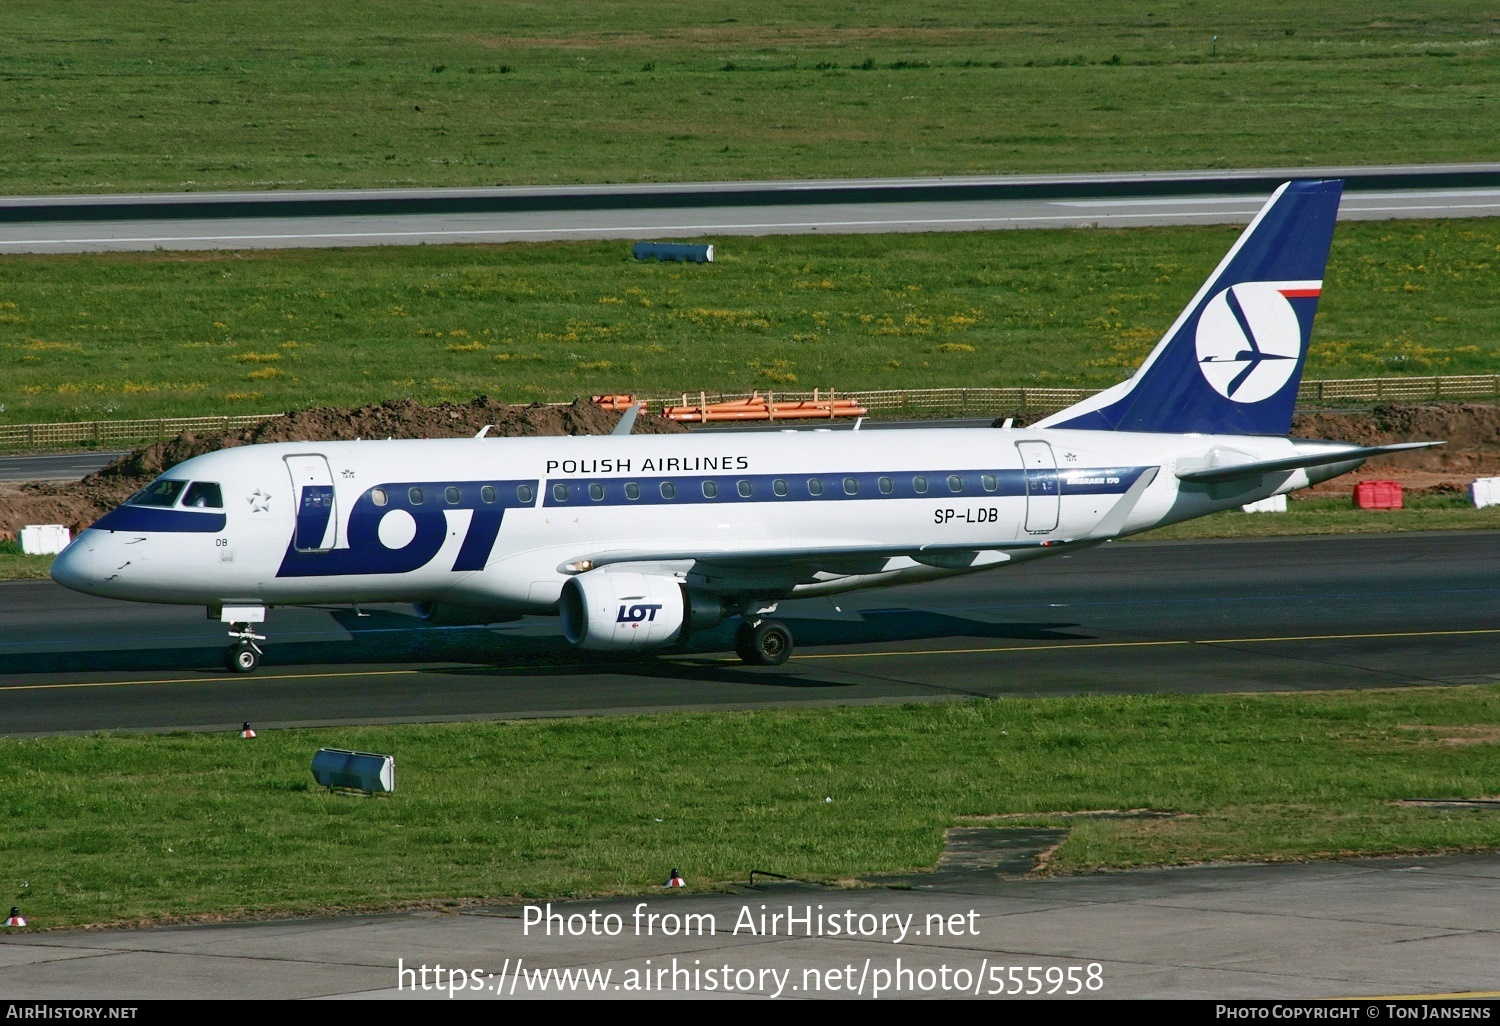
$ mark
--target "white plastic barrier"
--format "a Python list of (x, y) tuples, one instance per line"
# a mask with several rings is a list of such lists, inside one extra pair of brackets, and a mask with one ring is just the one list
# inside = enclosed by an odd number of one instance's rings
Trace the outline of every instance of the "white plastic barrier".
[(1469, 486), (1473, 505), (1477, 508), (1500, 504), (1500, 478), (1478, 478)]
[(1287, 497), (1284, 493), (1241, 506), (1242, 511), (1248, 513), (1287, 512)]
[(71, 541), (70, 531), (63, 525), (29, 525), (21, 528), (19, 535), (19, 541), (23, 553), (30, 555), (54, 555), (60, 553)]
[(312, 762), (312, 774), (319, 785), (332, 789), (360, 790), (371, 794), (394, 792), (394, 756), (324, 748), (317, 751)]

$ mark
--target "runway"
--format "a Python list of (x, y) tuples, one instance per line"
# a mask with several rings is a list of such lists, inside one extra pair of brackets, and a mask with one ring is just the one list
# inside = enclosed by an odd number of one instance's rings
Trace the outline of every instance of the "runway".
[(431, 628), (400, 606), (372, 608), (364, 618), (345, 608), (277, 609), (269, 617), (267, 657), (257, 674), (240, 678), (218, 668), (226, 636), (200, 609), (118, 603), (77, 595), (48, 582), (0, 583), (0, 729), (7, 736), (98, 730), (228, 730), (249, 719), (259, 727), (530, 717), (1093, 693), (1190, 693), (1418, 686), (1500, 680), (1500, 532), (1438, 532), (1190, 543), (1125, 542), (988, 574), (827, 600), (785, 603), (778, 614), (797, 636), (794, 660), (780, 668), (747, 668), (728, 653), (732, 624), (696, 635), (687, 651), (627, 660), (577, 652), (565, 645), (555, 619), (535, 618), (489, 628)]
[(1248, 223), (1278, 183), (1292, 177), (1343, 177), (1347, 181), (1341, 220), (1500, 216), (1500, 172), (1495, 165), (1462, 165), (1449, 168), (1308, 168), (1223, 172), (833, 181), (424, 190), (0, 198), (0, 253), (41, 253), (320, 247), (600, 239), (685, 238), (779, 234), (904, 232)]
[(81, 452), (62, 454), (11, 456), (0, 458), (0, 481), (75, 481), (100, 469), (104, 466), (127, 453), (123, 451), (107, 452)]

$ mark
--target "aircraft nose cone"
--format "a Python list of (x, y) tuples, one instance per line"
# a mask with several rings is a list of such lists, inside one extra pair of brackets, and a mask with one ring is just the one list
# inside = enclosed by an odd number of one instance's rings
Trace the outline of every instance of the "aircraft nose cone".
[(86, 537), (81, 536), (76, 539), (56, 557), (50, 568), (51, 577), (58, 583), (75, 591), (89, 592), (99, 584), (94, 572), (94, 556), (92, 546)]

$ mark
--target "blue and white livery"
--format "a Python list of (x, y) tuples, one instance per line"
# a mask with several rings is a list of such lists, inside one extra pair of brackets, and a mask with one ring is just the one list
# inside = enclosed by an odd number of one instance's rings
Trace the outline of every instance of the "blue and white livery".
[(568, 641), (590, 650), (644, 650), (672, 645), (691, 632), (739, 615), (737, 651), (748, 663), (777, 664), (788, 658), (793, 638), (770, 614), (783, 599), (948, 576), (1049, 556), (1280, 494), (1350, 471), (1371, 456), (1408, 446), (1365, 447), (1287, 438), (1341, 193), (1338, 181), (1304, 181), (1281, 186), (1132, 378), (1030, 428), (648, 435), (617, 434), (585, 437), (288, 443), (228, 449), (184, 461), (88, 529), (53, 563), (54, 579), (81, 592), (131, 600), (205, 605), (232, 628), (227, 665), (248, 672), (262, 655), (256, 628), (277, 605), (407, 601), (441, 624), (488, 623), (528, 614), (558, 614)]

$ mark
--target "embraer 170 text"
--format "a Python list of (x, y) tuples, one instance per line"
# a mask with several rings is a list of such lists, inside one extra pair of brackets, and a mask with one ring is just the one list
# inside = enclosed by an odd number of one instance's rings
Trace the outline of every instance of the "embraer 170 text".
[(780, 600), (955, 575), (1055, 555), (1298, 489), (1352, 470), (1370, 456), (1428, 443), (1371, 447), (1287, 438), (1343, 183), (1297, 180), (1279, 188), (1131, 378), (1029, 428), (629, 435), (633, 412), (611, 436), (288, 443), (227, 449), (185, 460), (86, 530), (54, 561), (52, 577), (77, 591), (127, 600), (203, 605), (230, 626), (229, 667), (252, 671), (262, 654), (256, 629), (274, 605), (411, 601), (436, 624), (485, 624), (529, 614), (558, 614), (567, 641), (589, 651), (638, 651), (674, 645), (691, 632), (740, 616), (736, 649), (747, 663), (781, 664), (793, 648), (788, 628), (770, 617)]

